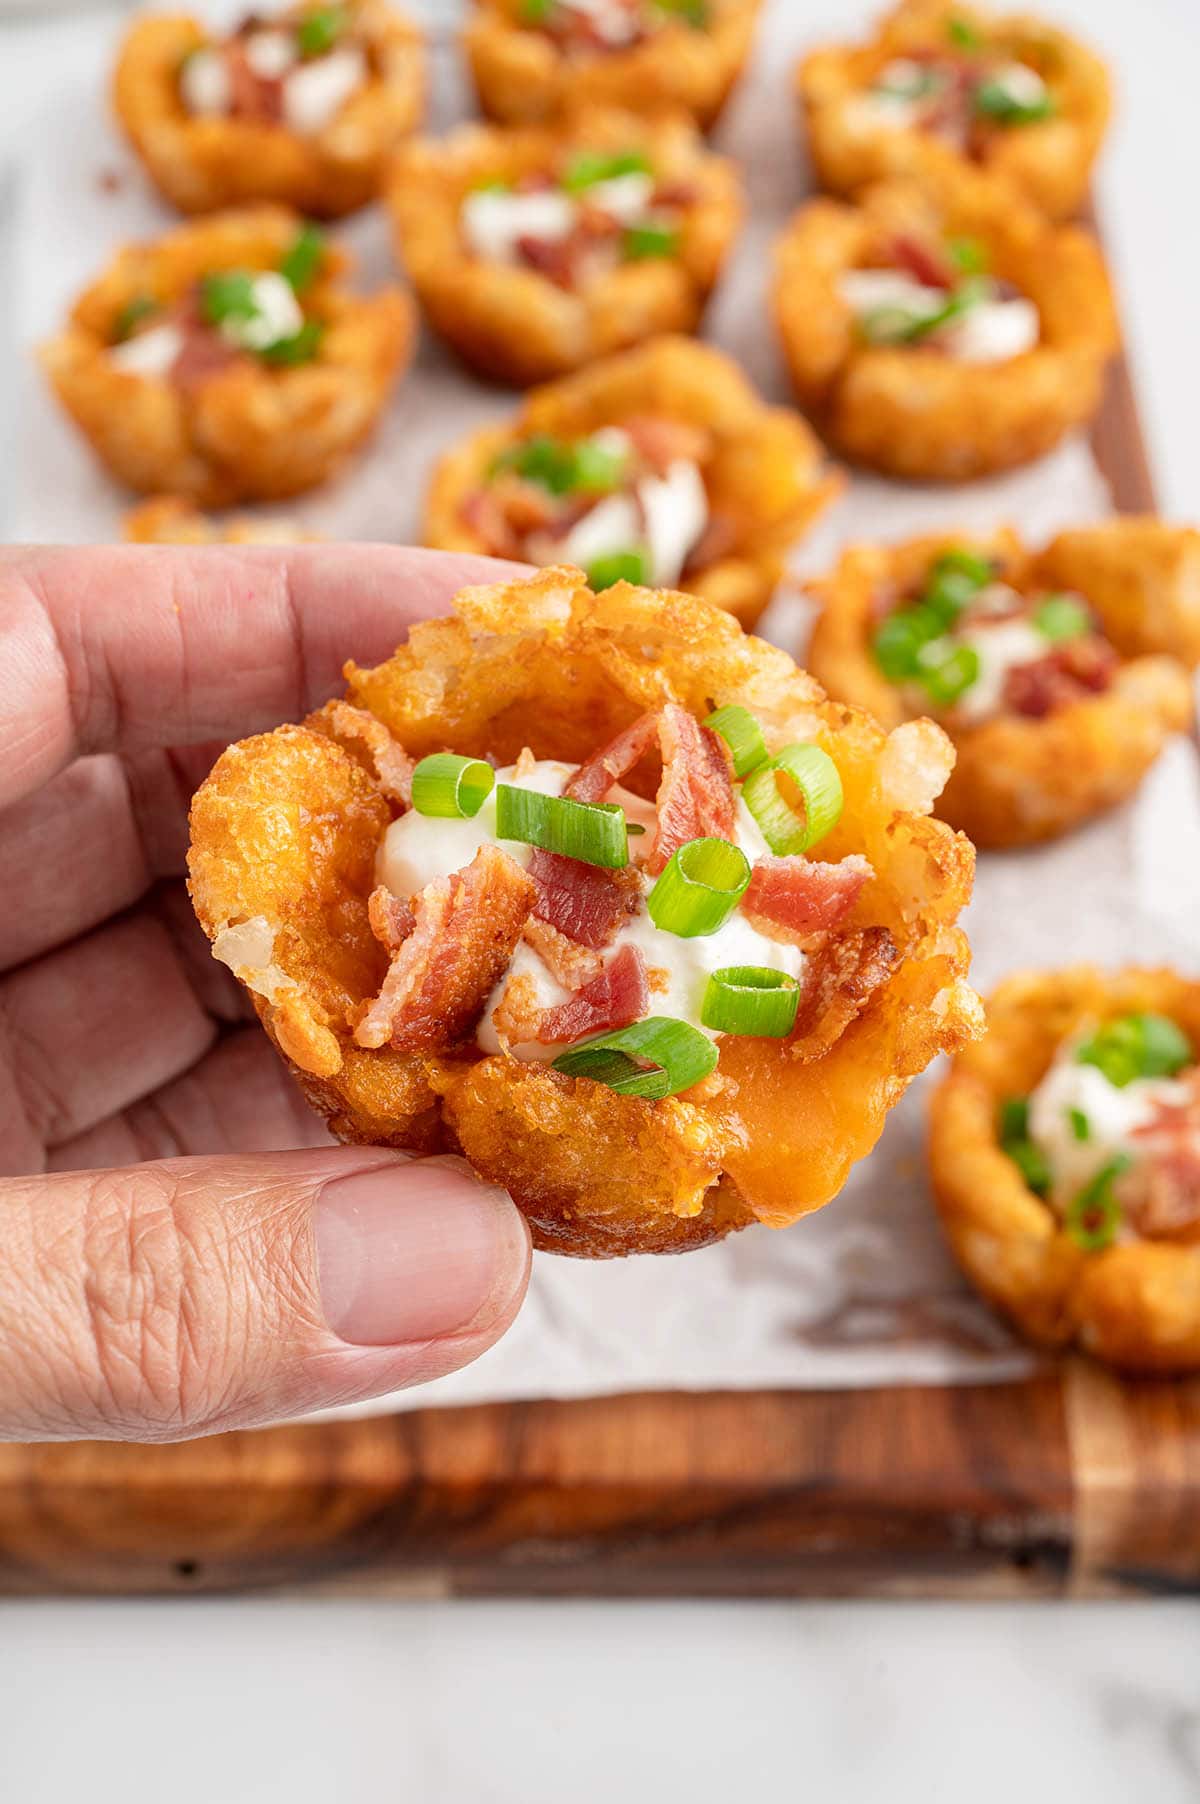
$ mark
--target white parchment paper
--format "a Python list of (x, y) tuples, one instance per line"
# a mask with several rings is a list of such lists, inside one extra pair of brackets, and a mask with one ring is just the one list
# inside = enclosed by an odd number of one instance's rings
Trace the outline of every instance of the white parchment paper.
[[(475, 1366), (415, 1393), (366, 1406), (375, 1409), (543, 1396), (572, 1397), (651, 1388), (820, 1387), (997, 1380), (1030, 1371), (1034, 1361), (960, 1281), (940, 1241), (923, 1175), (923, 1111), (929, 1074), (894, 1112), (879, 1147), (829, 1208), (781, 1234), (758, 1228), (685, 1259), (638, 1259), (594, 1265), (540, 1256), (527, 1306), (508, 1337)], [(111, 485), (46, 395), (27, 353), (122, 238), (151, 235), (170, 223), (111, 129), (98, 80), (58, 93), (19, 173), (17, 246), (17, 461), (12, 537), (79, 542), (116, 538), (127, 499)], [(1194, 963), (1200, 938), (1186, 903), (1200, 865), (1200, 797), (1192, 748), (1181, 741), (1160, 763), (1135, 804), (1065, 841), (1036, 852), (982, 858), (970, 920), (977, 982), (985, 989), (1011, 968), (1086, 957), (1112, 964), (1138, 957)], [(752, 217), (708, 318), (708, 335), (738, 356), (768, 396), (787, 397), (764, 306), (771, 242), (806, 187), (789, 86), (789, 69), (811, 34), (799, 5), (769, 4), (755, 64), (717, 140), (744, 164)], [(431, 459), (473, 426), (508, 415), (514, 398), (471, 380), (428, 337), (372, 448), (342, 483), (294, 508), (306, 525), (335, 538), (411, 539)], [(1034, 468), (959, 490), (924, 489), (860, 477), (796, 555), (795, 574), (819, 571), (846, 540), (893, 537), (952, 523), (982, 529), (1012, 521), (1032, 540), (1109, 511), (1109, 497), (1085, 443), (1075, 440)], [(448, 30), (455, 7), (425, 6), (435, 23), (435, 121), (442, 127), (469, 113), (469, 103)], [(367, 286), (391, 273), (386, 228), (376, 213), (345, 227)], [(764, 629), (791, 651), (802, 651), (806, 617), (795, 586), (774, 601)], [(104, 64), (103, 28), (98, 25), (96, 71)]]

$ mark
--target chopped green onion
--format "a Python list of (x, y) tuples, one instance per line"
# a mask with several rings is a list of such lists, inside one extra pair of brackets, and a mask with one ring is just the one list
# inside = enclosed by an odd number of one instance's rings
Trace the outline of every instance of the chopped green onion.
[(626, 450), (599, 443), (593, 437), (578, 441), (572, 448), (572, 465), (570, 490), (598, 493), (607, 493), (619, 487), (629, 468), (629, 455)]
[(412, 805), (416, 812), (426, 816), (445, 818), (474, 818), (491, 793), (495, 782), (494, 770), (484, 761), (449, 753), (428, 755), (416, 764), (412, 778)]
[(571, 444), (546, 434), (534, 434), (527, 440), (501, 453), (494, 467), (498, 471), (510, 470), (525, 481), (534, 482), (556, 496), (582, 491), (605, 493), (619, 486), (628, 468), (628, 453), (588, 438)]
[(267, 363), (279, 366), (296, 366), (312, 360), (317, 355), (325, 330), (324, 323), (311, 319), (306, 321), (296, 333), (262, 348), (257, 354)]
[(230, 320), (243, 320), (252, 318), (259, 312), (254, 286), (255, 277), (250, 271), (238, 269), (211, 272), (203, 276), (200, 283), (201, 310), (206, 321), (216, 327)]
[(318, 271), (325, 255), (326, 243), (324, 234), (313, 224), (305, 223), (280, 262), (280, 271), (296, 293), (300, 293), (310, 286)]
[(794, 1026), (799, 1002), (800, 988), (796, 979), (789, 974), (767, 967), (739, 966), (719, 969), (710, 976), (701, 1010), (701, 1024), (716, 1032), (758, 1037), (785, 1038)]
[(656, 927), (682, 938), (707, 936), (719, 930), (729, 918), (749, 884), (751, 871), (747, 857), (737, 845), (719, 838), (699, 838), (675, 849), (647, 898), (647, 910)]
[(678, 228), (666, 222), (647, 220), (640, 223), (628, 226), (623, 235), (623, 255), (628, 260), (643, 260), (676, 256), (679, 249), (680, 237)]
[(1055, 109), (1054, 96), (1046, 88), (1035, 98), (1024, 100), (1015, 95), (1001, 77), (988, 77), (979, 83), (974, 92), (974, 109), (985, 117), (1005, 126), (1019, 125), (1040, 122), (1051, 116)]
[(1000, 1106), (998, 1117), (998, 1128), (1002, 1143), (1018, 1140), (1023, 1140), (1029, 1137), (1029, 1098), (1022, 1096), (1004, 1099)]
[(556, 0), (521, 0), (520, 15), (521, 23), (532, 26), (544, 25), (551, 19), (556, 7)]
[(626, 551), (612, 553), (595, 559), (587, 566), (586, 573), (589, 586), (597, 593), (622, 580), (637, 585), (647, 585), (651, 571), (649, 552), (642, 548), (632, 548)]
[(561, 185), (568, 193), (577, 195), (598, 184), (631, 174), (651, 174), (650, 160), (641, 151), (631, 150), (617, 153), (586, 151), (578, 152), (567, 165), (561, 179)]
[(330, 5), (315, 8), (302, 17), (296, 26), (296, 41), (301, 57), (310, 58), (327, 54), (346, 30), (349, 23), (344, 5)]
[(990, 558), (964, 547), (955, 547), (939, 555), (930, 566), (923, 598), (927, 604), (936, 608), (952, 621), (978, 591), (992, 581), (995, 574), (995, 565)]
[(1041, 1150), (1032, 1140), (1023, 1139), (1004, 1142), (1003, 1150), (1017, 1167), (1028, 1188), (1040, 1197), (1047, 1195), (1052, 1185), (1053, 1178), (1050, 1166)]
[(1066, 1112), (1073, 1136), (1077, 1142), (1085, 1143), (1089, 1141), (1091, 1136), (1091, 1125), (1087, 1114), (1081, 1109), (1077, 1107), (1070, 1107)]
[(947, 637), (940, 637), (922, 646), (917, 656), (917, 675), (934, 705), (944, 707), (952, 706), (979, 678), (981, 663), (978, 651), (972, 645), (957, 643)]
[[(784, 856), (802, 853), (824, 838), (840, 820), (843, 804), (843, 788), (837, 766), (820, 746), (805, 744), (786, 747), (765, 766), (757, 768), (744, 782), (742, 794), (773, 854)], [(790, 788), (798, 792), (799, 810), (785, 791)]]
[(948, 294), (944, 303), (931, 311), (919, 313), (915, 310), (897, 306), (887, 306), (869, 310), (860, 321), (861, 334), (871, 343), (888, 345), (912, 343), (922, 339), (957, 319), (988, 298), (991, 291), (988, 278), (977, 275), (968, 275)]
[(1114, 1243), (1122, 1221), (1122, 1211), (1112, 1189), (1115, 1180), (1129, 1167), (1130, 1158), (1123, 1153), (1110, 1160), (1070, 1202), (1065, 1212), (1064, 1225), (1069, 1236), (1084, 1252), (1102, 1252)]
[(500, 178), (483, 178), (471, 184), (468, 192), (473, 193), (508, 193), (512, 191), (512, 184)]
[(884, 619), (876, 631), (873, 643), (874, 654), (882, 672), (893, 683), (917, 678), (919, 672), (919, 654), (925, 645), (943, 634), (948, 622), (930, 607), (918, 604), (896, 610)]
[(567, 1076), (592, 1079), (622, 1094), (657, 1100), (685, 1091), (710, 1074), (718, 1062), (717, 1045), (706, 1035), (677, 1018), (650, 1016), (620, 1031), (598, 1037), (555, 1058), (553, 1068)]
[(707, 0), (653, 0), (658, 12), (682, 18), (690, 25), (698, 29), (707, 25), (709, 16)]
[(148, 294), (140, 294), (133, 297), (120, 309), (114, 321), (112, 332), (113, 342), (120, 343), (126, 341), (143, 321), (160, 310), (161, 303)]
[(719, 733), (729, 747), (732, 756), (735, 775), (741, 779), (767, 761), (769, 755), (761, 727), (752, 714), (740, 704), (730, 704), (711, 713), (703, 724)]
[(590, 864), (612, 869), (624, 868), (629, 862), (624, 812), (617, 805), (584, 803), (571, 798), (548, 795), (502, 783), (496, 785), (496, 837), (519, 841)]
[(983, 40), (977, 28), (968, 20), (958, 17), (953, 17), (947, 21), (947, 34), (951, 42), (960, 48), (974, 50), (982, 47)]
[(1041, 601), (1032, 612), (1032, 625), (1047, 639), (1054, 643), (1077, 638), (1088, 633), (1092, 626), (1092, 616), (1086, 603), (1071, 594), (1053, 594)]
[(1190, 1041), (1178, 1026), (1166, 1016), (1152, 1013), (1135, 1013), (1113, 1019), (1104, 1024), (1076, 1050), (1075, 1063), (1097, 1067), (1114, 1087), (1121, 1088), (1138, 1079), (1172, 1076), (1194, 1061), (1194, 1053)]
[(986, 248), (978, 239), (962, 236), (952, 236), (946, 240), (946, 250), (955, 266), (964, 274), (987, 274), (989, 260)]

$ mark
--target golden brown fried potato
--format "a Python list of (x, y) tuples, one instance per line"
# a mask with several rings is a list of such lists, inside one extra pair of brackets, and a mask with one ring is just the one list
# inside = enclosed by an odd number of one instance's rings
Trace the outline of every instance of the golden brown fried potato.
[(794, 739), (819, 740), (836, 759), (846, 793), (843, 818), (821, 846), (823, 859), (863, 852), (876, 871), (856, 907), (855, 925), (888, 930), (899, 952), (890, 976), (823, 1057), (781, 1041), (724, 1039), (717, 1080), (654, 1104), (517, 1060), (452, 1051), (423, 1057), (355, 1046), (347, 1013), (377, 992), (387, 961), (367, 922), (376, 846), (392, 812), (360, 748), (337, 743), (329, 714), (236, 745), (224, 754), (193, 802), (190, 868), (194, 907), (217, 952), (250, 988), (266, 1028), (339, 1138), (425, 1150), (461, 1150), (485, 1177), (508, 1187), (532, 1223), (536, 1244), (581, 1256), (688, 1249), (757, 1219), (780, 1226), (828, 1201), (879, 1136), (887, 1111), (936, 1052), (963, 1044), (978, 1028), (978, 1000), (963, 980), (969, 951), (954, 922), (971, 889), (972, 848), (927, 813), (949, 766), (949, 743), (931, 722), (910, 723), (888, 739), (866, 716), (831, 704), (783, 652), (745, 635), (730, 615), (687, 596), (618, 585), (592, 598), (577, 571), (564, 567), (518, 582), (463, 591), (450, 618), (419, 625), (392, 659), (375, 669), (346, 666), (351, 702), (374, 713), (414, 758), (445, 747), (511, 761), (528, 742), (539, 756), (580, 760), (642, 712), (674, 699), (698, 716), (735, 699), (756, 713), (772, 747)]
[(1100, 1252), (1084, 1252), (1064, 1230), (1050, 1206), (1028, 1188), (1016, 1165), (1000, 1148), (996, 1119), (1002, 1100), (1028, 1094), (1042, 1079), (1060, 1045), (1090, 1022), (1140, 1010), (1166, 1014), (1200, 1045), (1200, 985), (1168, 970), (1128, 969), (1112, 975), (1082, 965), (1057, 972), (1023, 973), (1006, 979), (988, 1000), (986, 1037), (959, 1054), (931, 1102), (929, 1153), (933, 1187), (943, 1227), (957, 1259), (971, 1282), (1036, 1344), (1057, 1348), (1076, 1342), (1098, 1358), (1132, 1372), (1183, 1373), (1200, 1369), (1200, 1244), (1193, 1238), (1124, 1241)]
[[(775, 249), (774, 311), (796, 395), (832, 445), (853, 461), (904, 478), (961, 482), (1030, 461), (1051, 449), (1068, 431), (1092, 418), (1099, 404), (1106, 365), (1118, 345), (1115, 311), (1104, 263), (1094, 237), (1077, 227), (1049, 227), (1029, 207), (1001, 201), (965, 167), (950, 167), (922, 186), (896, 182), (872, 188), (854, 205), (820, 199), (801, 207)], [(921, 347), (869, 345), (859, 338), (852, 310), (836, 288), (840, 275), (883, 254), (888, 243), (905, 234), (974, 238), (986, 249), (992, 274), (1015, 285), (1039, 309), (1041, 337), (1035, 349), (993, 364), (968, 363)]]
[(195, 117), (186, 110), (179, 93), (179, 71), (184, 58), (211, 40), (201, 23), (186, 14), (152, 15), (135, 20), (127, 33), (114, 71), (113, 98), (116, 115), (152, 179), (167, 200), (185, 213), (202, 213), (255, 201), (273, 201), (317, 217), (339, 217), (366, 204), (379, 195), (389, 154), (419, 125), (424, 103), (425, 76), (420, 34), (410, 22), (382, 0), (351, 0), (356, 35), (365, 43), (372, 76), (321, 132), (303, 136), (281, 124), (226, 117)]
[[(1009, 530), (989, 537), (960, 533), (925, 536), (891, 547), (854, 547), (845, 551), (831, 575), (812, 586), (820, 608), (807, 658), (813, 672), (831, 695), (869, 711), (890, 729), (910, 715), (902, 692), (879, 671), (871, 651), (879, 598), (911, 592), (940, 552), (965, 545), (1003, 561), (1002, 579), (1024, 592), (1062, 587), (1078, 589), (1091, 604), (1122, 660), (1111, 689), (1061, 706), (1040, 720), (1006, 713), (967, 727), (948, 726), (958, 759), (937, 811), (983, 848), (1009, 847), (1052, 839), (1133, 795), (1171, 735), (1186, 728), (1193, 712), (1187, 666), (1196, 662), (1194, 604), (1186, 581), (1175, 584), (1176, 608), (1159, 598), (1158, 570), (1174, 574), (1191, 556), (1195, 533), (1154, 522), (1120, 520), (1062, 535), (1042, 554), (1027, 553)], [(1148, 634), (1129, 602), (1140, 592), (1155, 626)], [(1152, 547), (1154, 559), (1142, 565), (1137, 546)], [(1137, 586), (1120, 576), (1137, 562)]]
[(570, 441), (637, 416), (678, 422), (703, 429), (711, 445), (702, 466), (712, 515), (730, 526), (731, 541), (716, 559), (688, 575), (688, 591), (733, 613), (746, 626), (754, 625), (779, 581), (786, 553), (843, 485), (839, 476), (828, 469), (820, 444), (796, 413), (766, 406), (730, 357), (688, 338), (666, 336), (530, 393), (510, 427), (483, 428), (444, 456), (434, 470), (425, 508), (424, 543), (440, 549), (481, 552), (494, 549), (463, 514), (463, 504), (484, 485), (495, 458), (516, 443), (538, 432)]
[(926, 179), (959, 162), (960, 152), (927, 131), (883, 126), (863, 113), (862, 98), (888, 62), (952, 48), (951, 21), (966, 23), (990, 50), (1026, 63), (1040, 74), (1053, 94), (1055, 111), (1048, 119), (991, 133), (976, 168), (1003, 192), (1028, 198), (1050, 219), (1062, 220), (1078, 212), (1086, 197), (1091, 170), (1107, 126), (1110, 109), (1109, 83), (1103, 63), (1080, 43), (1054, 27), (1028, 15), (999, 17), (957, 0), (905, 0), (883, 19), (877, 38), (865, 46), (820, 48), (803, 59), (796, 77), (818, 184), (833, 194), (848, 195), (867, 182), (897, 176)]
[[(694, 331), (739, 226), (743, 210), (741, 185), (733, 164), (706, 151), (692, 123), (683, 119), (648, 121), (623, 112), (584, 109), (567, 126), (505, 130), (466, 125), (442, 140), (416, 140), (397, 156), (388, 194), (398, 251), (432, 327), (466, 362), (488, 376), (520, 386), (553, 378), (659, 333)], [(549, 169), (576, 149), (613, 154), (644, 150), (659, 179), (695, 195), (681, 210), (680, 247), (677, 256), (627, 262), (578, 291), (567, 290), (533, 269), (484, 261), (471, 254), (460, 229), (459, 210), (467, 192), (490, 181), (514, 182)]]
[(474, 12), (462, 39), (483, 113), (498, 122), (517, 125), (540, 123), (582, 104), (618, 106), (646, 115), (674, 109), (687, 112), (705, 131), (715, 124), (748, 57), (761, 0), (708, 0), (709, 22), (700, 30), (680, 18), (632, 47), (586, 55), (566, 54), (550, 35), (522, 24), (520, 0), (476, 0)]
[(303, 531), (296, 523), (285, 518), (261, 516), (234, 516), (219, 522), (177, 496), (157, 496), (128, 511), (123, 522), (123, 537), (130, 542), (186, 545), (283, 544), (306, 542), (317, 536)]
[(58, 397), (113, 475), (131, 489), (148, 494), (170, 492), (206, 508), (293, 496), (330, 478), (374, 430), (394, 381), (410, 355), (416, 326), (412, 302), (397, 289), (385, 289), (368, 298), (350, 294), (338, 279), (348, 264), (344, 253), (326, 245), (322, 266), (304, 298), (307, 312), (326, 326), (315, 358), (293, 368), (272, 368), (249, 356), (240, 357), (202, 381), (187, 385), (121, 370), (110, 358), (115, 322), (128, 303), (147, 296), (166, 308), (183, 301), (204, 274), (234, 268), (277, 269), (303, 222), (283, 208), (264, 206), (220, 214), (178, 227), (152, 243), (127, 245), (80, 297), (63, 331), (40, 347), (41, 364)]

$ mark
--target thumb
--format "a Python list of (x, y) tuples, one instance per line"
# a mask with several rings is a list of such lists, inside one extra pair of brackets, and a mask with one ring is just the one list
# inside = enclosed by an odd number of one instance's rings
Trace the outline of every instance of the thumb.
[(484, 1352), (509, 1326), (525, 1293), (530, 1263), (529, 1231), (507, 1194), (478, 1181), (458, 1158), (414, 1160), (376, 1148), (179, 1160), (0, 1182), (0, 1439), (100, 1438), (160, 1441), (261, 1424), (276, 1418), (368, 1398), (451, 1372)]

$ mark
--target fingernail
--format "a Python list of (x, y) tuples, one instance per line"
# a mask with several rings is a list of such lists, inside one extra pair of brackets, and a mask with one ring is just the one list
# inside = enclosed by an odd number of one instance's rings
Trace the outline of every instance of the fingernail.
[(315, 1225), (320, 1293), (327, 1326), (346, 1343), (382, 1346), (424, 1340), (484, 1325), (512, 1300), (524, 1278), (529, 1255), (527, 1234), (521, 1217), (506, 1192), (478, 1181), (461, 1162), (436, 1159), (384, 1166), (333, 1181), (324, 1187), (316, 1204)]

